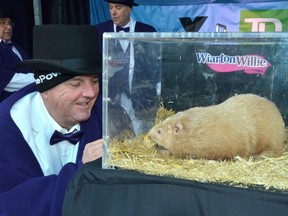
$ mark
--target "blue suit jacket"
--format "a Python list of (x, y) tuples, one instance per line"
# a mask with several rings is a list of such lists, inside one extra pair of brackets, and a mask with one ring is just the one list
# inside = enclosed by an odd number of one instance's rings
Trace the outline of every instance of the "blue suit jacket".
[[(0, 101), (1, 101), (7, 97), (7, 92), (3, 92), (4, 89), (10, 81), (16, 72), (17, 73), (25, 73), (29, 72), (28, 70), (17, 68), (16, 64), (22, 60), (10, 49), (6, 46), (4, 44), (0, 43)], [(23, 49), (16, 44), (13, 44), (19, 52), (23, 59), (23, 60), (28, 59), (30, 58), (29, 54)]]
[[(93, 141), (102, 137), (102, 101), (100, 95), (98, 98), (92, 111), (90, 119), (80, 125), (82, 129), (86, 132), (80, 141), (77, 159), (77, 164), (69, 163), (63, 167), (58, 175), (54, 175), (44, 176), (39, 164), (37, 160), (23, 136), (18, 128), (15, 124), (10, 115), (10, 110), (13, 104), (22, 97), (36, 90), (35, 84), (31, 84), (18, 91), (0, 104), (0, 147), (1, 151), (0, 156), (0, 215), (11, 216), (61, 216), (62, 205), (67, 184), (71, 178), (76, 172), (81, 165), (82, 152), (86, 143)], [(23, 113), (23, 115), (33, 115), (33, 113)], [(29, 126), (29, 121), (26, 125)]]
[[(111, 20), (104, 22), (97, 25), (96, 26), (98, 38), (99, 49), (101, 54), (102, 54), (103, 46), (102, 44), (103, 40), (103, 33), (106, 32), (114, 32), (114, 28), (113, 21)], [(135, 28), (135, 32), (156, 32), (156, 30), (153, 26), (143, 23), (136, 21)]]

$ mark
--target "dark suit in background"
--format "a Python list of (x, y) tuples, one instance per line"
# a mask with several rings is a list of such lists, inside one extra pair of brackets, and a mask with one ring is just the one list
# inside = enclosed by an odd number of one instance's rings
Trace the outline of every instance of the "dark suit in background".
[[(99, 40), (98, 39), (99, 45), (99, 47), (102, 54), (103, 51), (103, 44), (102, 46), (103, 40), (103, 33), (106, 32), (114, 32), (114, 24), (112, 20), (110, 20), (105, 22), (104, 22), (97, 25), (96, 26), (98, 34)], [(156, 32), (156, 30), (153, 26), (140, 22), (136, 21), (135, 28), (134, 32)]]
[[(112, 137), (120, 133), (119, 131), (127, 129), (133, 132), (136, 136), (148, 130), (146, 122), (148, 121), (152, 122), (155, 116), (151, 110), (155, 110), (155, 107), (160, 90), (156, 89), (157, 83), (160, 83), (159, 62), (159, 49), (156, 47), (144, 41), (139, 41), (135, 40), (132, 44), (129, 40), (123, 40), (117, 39), (109, 42), (108, 48), (109, 62), (109, 82), (108, 93), (110, 100), (108, 107), (109, 116), (108, 123), (109, 136)], [(111, 20), (96, 25), (98, 40), (100, 51), (103, 56), (103, 32), (116, 32), (121, 22), (121, 27), (127, 28), (127, 32), (157, 32), (153, 26), (133, 20), (129, 15), (133, 6), (139, 5), (130, 0), (108, 0), (111, 17)], [(122, 127), (127, 124), (127, 128)], [(122, 21), (119, 17), (123, 17)], [(122, 7), (122, 9), (117, 9)]]
[(4, 4), (0, 11), (0, 103), (9, 96), (20, 89), (29, 84), (35, 81), (33, 74), (27, 70), (19, 69), (16, 65), (21, 61), (30, 58), (27, 52), (18, 45), (14, 43), (12, 39), (13, 35), (13, 30), (14, 26), (13, 15), (11, 15), (10, 11)]
[[(0, 101), (4, 100), (6, 98), (14, 92), (9, 92), (4, 90), (15, 74), (16, 73), (27, 73), (30, 71), (23, 69), (17, 68), (17, 63), (21, 61), (21, 60), (12, 50), (12, 44), (8, 45), (1, 41), (0, 46), (0, 78), (1, 76), (0, 83)], [(23, 49), (14, 43), (13, 45), (18, 51), (22, 57), (22, 60), (25, 60), (30, 58), (27, 52)]]

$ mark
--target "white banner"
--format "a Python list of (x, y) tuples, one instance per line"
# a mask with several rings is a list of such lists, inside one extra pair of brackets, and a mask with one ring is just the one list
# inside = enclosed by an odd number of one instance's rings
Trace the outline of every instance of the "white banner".
[[(190, 31), (207, 32), (224, 31), (226, 30), (230, 32), (261, 32), (288, 31), (288, 2), (278, 1), (280, 2), (248, 3), (229, 3), (221, 4), (217, 3), (209, 4), (187, 5), (164, 5), (159, 6), (153, 5), (141, 5), (133, 8), (132, 16), (136, 20), (153, 25), (159, 32), (179, 32)], [(186, 23), (186, 28), (184, 28), (179, 18), (183, 18), (183, 23)]]

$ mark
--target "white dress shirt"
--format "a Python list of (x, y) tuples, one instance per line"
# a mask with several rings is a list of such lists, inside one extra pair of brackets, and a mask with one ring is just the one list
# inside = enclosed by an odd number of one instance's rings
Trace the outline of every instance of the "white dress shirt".
[(10, 112), (13, 120), (20, 130), (24, 138), (27, 142), (34, 154), (39, 163), (44, 175), (58, 174), (61, 169), (66, 163), (71, 162), (76, 162), (77, 155), (79, 143), (75, 145), (72, 144), (67, 141), (63, 141), (58, 143), (54, 145), (49, 145), (50, 138), (54, 131), (57, 130), (63, 133), (68, 133), (74, 131), (75, 129), (80, 130), (80, 125), (78, 124), (76, 125), (68, 131), (60, 126), (55, 120), (51, 117), (46, 108), (39, 92), (34, 92), (25, 96), (15, 103), (12, 108)]
[[(144, 123), (135, 116), (135, 111), (133, 108), (131, 99), (127, 97), (126, 93), (121, 93), (121, 105), (125, 110), (129, 116), (131, 120), (134, 131), (135, 134), (138, 135), (142, 133), (142, 125)], [(129, 72), (129, 79), (128, 84), (129, 82), (129, 89), (131, 93), (133, 75), (134, 73), (134, 66), (135, 62), (134, 57), (134, 49), (133, 42), (130, 42), (127, 40), (119, 40), (120, 44), (122, 48), (123, 52), (126, 52), (129, 44), (130, 43), (130, 53)], [(135, 28), (136, 22), (130, 16), (130, 20), (129, 23), (124, 26), (121, 26), (124, 28), (129, 27), (129, 32), (135, 32)], [(114, 32), (116, 32), (116, 26), (114, 23)]]
[[(8, 84), (4, 89), (6, 91), (10, 92), (14, 92), (18, 90), (31, 83), (35, 82), (34, 74), (32, 73), (15, 73), (15, 74), (12, 78)], [(23, 59), (21, 55), (18, 50), (17, 50), (15, 46), (14, 47), (13, 45), (12, 50), (19, 58), (22, 62)], [(0, 38), (0, 42), (2, 41)]]

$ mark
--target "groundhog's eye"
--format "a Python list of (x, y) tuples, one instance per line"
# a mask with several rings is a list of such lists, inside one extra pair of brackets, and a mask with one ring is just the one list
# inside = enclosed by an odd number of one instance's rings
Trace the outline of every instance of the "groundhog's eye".
[(157, 131), (158, 134), (161, 134), (161, 130), (159, 128)]

